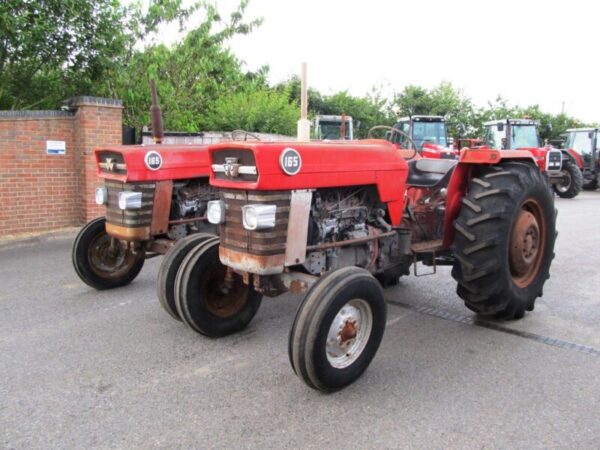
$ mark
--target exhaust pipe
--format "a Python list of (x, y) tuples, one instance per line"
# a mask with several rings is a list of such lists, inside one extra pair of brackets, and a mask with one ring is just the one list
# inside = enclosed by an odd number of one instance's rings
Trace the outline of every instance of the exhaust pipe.
[(151, 78), (150, 83), (152, 100), (152, 104), (150, 108), (151, 123), (152, 133), (152, 138), (156, 144), (161, 144), (163, 140), (164, 136), (162, 114), (160, 106), (158, 105), (156, 85), (155, 80)]

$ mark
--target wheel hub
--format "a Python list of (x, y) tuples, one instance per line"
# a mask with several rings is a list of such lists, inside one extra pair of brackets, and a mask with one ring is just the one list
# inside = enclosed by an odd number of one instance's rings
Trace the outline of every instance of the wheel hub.
[(562, 193), (563, 193), (567, 192), (570, 188), (571, 184), (571, 176), (569, 172), (565, 172), (562, 179), (561, 183), (557, 185), (557, 189)]
[(530, 200), (523, 206), (519, 212), (513, 227), (510, 244), (509, 253), (509, 261), (511, 274), (516, 285), (523, 288), (529, 285), (537, 275), (542, 261), (544, 252), (543, 247), (545, 240), (545, 227), (544, 220), (537, 202)]
[(114, 272), (120, 269), (125, 262), (126, 255), (127, 253), (120, 242), (112, 243), (110, 238), (108, 236), (104, 236), (97, 240), (91, 249), (91, 262), (96, 268), (104, 272)]
[(539, 248), (539, 240), (540, 232), (538, 223), (534, 215), (527, 211), (521, 211), (513, 230), (512, 243), (510, 255), (512, 267), (517, 274), (522, 275), (527, 272), (535, 261)]
[(334, 368), (343, 368), (349, 366), (361, 355), (368, 341), (371, 331), (373, 321), (370, 306), (362, 299), (352, 300), (342, 307), (335, 317), (328, 331), (326, 349), (327, 358)]

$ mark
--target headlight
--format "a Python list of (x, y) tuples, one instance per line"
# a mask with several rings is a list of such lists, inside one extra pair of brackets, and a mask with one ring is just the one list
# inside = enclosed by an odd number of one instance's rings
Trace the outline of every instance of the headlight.
[(122, 191), (124, 192), (119, 192), (118, 199), (119, 208), (123, 210), (136, 209), (141, 208), (142, 204), (142, 192), (138, 192)]
[(276, 205), (247, 205), (242, 207), (243, 226), (248, 230), (257, 230), (269, 228), (273, 228), (275, 225)]
[(220, 224), (224, 223), (225, 217), (225, 203), (221, 200), (214, 200), (207, 203), (207, 218), (210, 223), (215, 224)]
[(95, 189), (95, 200), (96, 204), (101, 205), (103, 205), (107, 203), (108, 196), (106, 187), (100, 187)]

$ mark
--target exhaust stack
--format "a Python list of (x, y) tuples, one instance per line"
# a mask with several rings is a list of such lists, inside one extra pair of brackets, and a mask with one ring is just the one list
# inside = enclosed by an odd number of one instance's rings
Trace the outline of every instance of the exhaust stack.
[(155, 80), (151, 78), (150, 83), (151, 88), (152, 104), (150, 110), (152, 133), (152, 138), (156, 144), (161, 144), (163, 140), (164, 136), (162, 114), (160, 106), (158, 105), (156, 85)]

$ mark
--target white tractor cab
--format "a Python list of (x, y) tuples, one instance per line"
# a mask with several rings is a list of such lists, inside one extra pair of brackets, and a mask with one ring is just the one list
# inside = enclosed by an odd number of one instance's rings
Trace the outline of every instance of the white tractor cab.
[(588, 190), (595, 190), (598, 186), (600, 182), (600, 137), (598, 128), (576, 128), (567, 130), (564, 146), (569, 152), (574, 151), (579, 158), (583, 173), (584, 182), (583, 189)]
[(574, 153), (566, 150), (559, 150), (547, 145), (542, 145), (538, 130), (539, 123), (535, 120), (529, 119), (504, 119), (485, 122), (485, 135), (484, 142), (487, 147), (499, 150), (529, 150), (536, 160), (541, 170), (545, 172), (551, 185), (558, 196), (564, 198), (572, 198), (578, 195), (582, 188), (583, 182), (583, 177), (580, 165)]
[(410, 148), (414, 145), (419, 153), (424, 157), (440, 159), (456, 159), (458, 156), (458, 151), (453, 148), (451, 141), (447, 133), (447, 128), (445, 119), (441, 116), (416, 115), (400, 118), (392, 127), (399, 130), (403, 133), (398, 133), (388, 132), (388, 139), (404, 148)]
[(320, 140), (353, 140), (354, 138), (353, 120), (351, 116), (327, 115), (316, 115), (314, 122), (314, 138)]

